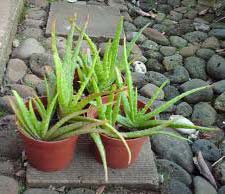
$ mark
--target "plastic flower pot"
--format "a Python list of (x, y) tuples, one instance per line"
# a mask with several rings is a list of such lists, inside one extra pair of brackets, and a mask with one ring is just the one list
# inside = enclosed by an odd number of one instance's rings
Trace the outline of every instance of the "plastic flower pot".
[[(29, 163), (35, 168), (38, 170), (44, 171), (48, 172), (61, 170), (65, 168), (70, 164), (74, 157), (74, 153), (78, 139), (78, 136), (73, 136), (69, 138), (63, 140), (57, 141), (43, 141), (30, 138), (25, 135), (19, 127), (18, 129), (19, 133), (23, 141), (26, 155)], [(46, 103), (46, 97), (41, 97), (42, 102)], [(34, 106), (34, 111), (36, 112), (37, 111)]]
[[(121, 140), (113, 138), (107, 136), (102, 134), (101, 137), (106, 153), (106, 159), (108, 167), (116, 169), (120, 169), (127, 168), (131, 165), (136, 161), (144, 143), (150, 139), (148, 137), (144, 137), (131, 139), (126, 140), (131, 152), (131, 161), (128, 165), (128, 154), (126, 149), (124, 145)], [(97, 111), (95, 107), (91, 106), (89, 109), (87, 116), (94, 118), (97, 118)], [(95, 145), (94, 151), (95, 157), (97, 161), (101, 163), (101, 158), (98, 150), (96, 146)], [(138, 100), (138, 104), (139, 108), (140, 108), (144, 107), (144, 103)], [(102, 98), (103, 103), (107, 103), (108, 101), (108, 96), (106, 96)]]

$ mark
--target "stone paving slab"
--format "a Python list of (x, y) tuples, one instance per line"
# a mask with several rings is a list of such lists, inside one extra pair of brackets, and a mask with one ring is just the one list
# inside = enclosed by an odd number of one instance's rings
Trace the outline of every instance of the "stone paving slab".
[(29, 166), (27, 170), (27, 182), (28, 186), (33, 187), (47, 187), (50, 185), (56, 186), (79, 187), (98, 187), (103, 184), (104, 184), (111, 188), (121, 187), (131, 189), (153, 190), (153, 191), (158, 189), (158, 176), (156, 167), (153, 155), (151, 148), (150, 142), (146, 142), (142, 149), (138, 159), (134, 164), (127, 169), (120, 170), (110, 169), (109, 167), (109, 182), (106, 184), (104, 181), (104, 173), (102, 165), (96, 162), (94, 158), (93, 154), (90, 150), (93, 144), (87, 137), (83, 137), (79, 139), (78, 146), (76, 150), (76, 156), (70, 167), (62, 171), (58, 172), (51, 173), (41, 172)]
[(56, 2), (51, 4), (51, 6), (47, 25), (46, 32), (47, 35), (50, 35), (52, 26), (52, 22), (54, 18), (56, 18), (57, 26), (56, 30), (58, 35), (64, 36), (68, 34), (70, 27), (68, 23), (68, 18), (72, 16), (76, 13), (78, 18), (77, 19), (77, 23), (82, 26), (85, 22), (88, 15), (89, 15), (89, 25), (88, 23), (87, 33), (90, 37), (98, 39), (106, 39), (114, 37), (116, 31), (116, 27), (119, 21), (120, 17), (120, 13), (119, 9), (107, 6), (101, 5), (103, 6), (95, 5), (80, 5), (75, 3), (73, 4), (65, 2)]
[(22, 10), (23, 6), (23, 0), (0, 0), (0, 86), (1, 84), (3, 79), (4, 73), (9, 56), (11, 52), (11, 46), (17, 29), (18, 19)]

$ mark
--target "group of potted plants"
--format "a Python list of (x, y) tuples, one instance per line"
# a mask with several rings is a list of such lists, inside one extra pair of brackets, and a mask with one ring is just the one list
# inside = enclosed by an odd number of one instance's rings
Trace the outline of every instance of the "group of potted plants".
[[(39, 170), (46, 171), (53, 171), (60, 170), (68, 166), (73, 158), (75, 149), (79, 136), (83, 134), (89, 134), (95, 144), (95, 156), (98, 162), (102, 162), (105, 172), (105, 181), (108, 181), (108, 176), (107, 167), (116, 168), (127, 168), (136, 160), (144, 142), (149, 140), (149, 136), (157, 134), (164, 134), (172, 136), (175, 138), (186, 139), (174, 133), (165, 131), (165, 128), (186, 128), (202, 130), (213, 130), (210, 128), (190, 125), (174, 120), (157, 120), (156, 116), (184, 97), (198, 91), (203, 90), (211, 86), (206, 86), (188, 91), (174, 98), (152, 111), (151, 106), (168, 82), (163, 83), (161, 87), (154, 94), (147, 104), (138, 100), (138, 93), (133, 84), (131, 74), (129, 56), (136, 41), (146, 26), (137, 34), (131, 42), (127, 43), (125, 36), (123, 43), (123, 52), (122, 56), (118, 56), (118, 52), (123, 26), (123, 17), (120, 21), (114, 39), (109, 41), (107, 44), (103, 58), (100, 57), (99, 51), (96, 45), (85, 32), (87, 25), (87, 21), (82, 28), (78, 26), (74, 18), (70, 20), (71, 26), (67, 39), (65, 53), (63, 57), (59, 56), (56, 43), (55, 21), (53, 24), (52, 35), (52, 47), (55, 66), (55, 71), (45, 78), (46, 91), (46, 96), (36, 97), (24, 102), (22, 98), (13, 90), (17, 102), (11, 101), (12, 107), (16, 115), (18, 130), (23, 141), (28, 161), (31, 165)], [(87, 41), (90, 48), (83, 52), (81, 48), (83, 39)], [(73, 40), (75, 29), (80, 35), (74, 47)], [(74, 88), (74, 74), (78, 81), (79, 88)]]

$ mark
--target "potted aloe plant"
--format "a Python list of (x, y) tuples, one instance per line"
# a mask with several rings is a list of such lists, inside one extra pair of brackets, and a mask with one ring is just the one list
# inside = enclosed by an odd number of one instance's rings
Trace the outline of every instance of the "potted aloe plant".
[[(123, 17), (121, 17), (119, 23), (118, 23), (116, 32), (114, 37), (113, 40), (109, 40), (106, 44), (104, 55), (101, 60), (100, 54), (99, 56), (99, 51), (95, 44), (91, 39), (85, 32), (84, 34), (84, 38), (87, 42), (90, 48), (90, 52), (81, 52), (79, 62), (80, 66), (78, 66), (77, 71), (76, 77), (77, 77), (77, 73), (81, 83), (85, 81), (87, 77), (87, 73), (88, 65), (92, 64), (93, 62), (92, 56), (97, 58), (96, 59), (96, 64), (94, 70), (94, 75), (96, 78), (96, 83), (99, 89), (99, 91), (104, 91), (111, 90), (111, 86), (115, 83), (116, 79), (116, 76), (115, 67), (117, 67), (121, 70), (125, 69), (124, 68), (123, 55), (119, 57), (119, 48), (121, 40), (121, 36), (123, 32)], [(136, 41), (138, 40), (145, 28), (147, 28), (149, 24), (146, 24), (135, 36), (132, 40), (132, 41), (128, 43), (127, 48), (127, 52), (129, 56), (134, 46)], [(90, 93), (94, 92), (93, 88), (90, 83), (86, 86), (89, 93)], [(78, 32), (81, 33), (82, 29), (78, 26), (76, 25), (75, 27)]]
[[(56, 45), (55, 22), (53, 22), (52, 40), (52, 44), (56, 75), (53, 71), (48, 75), (48, 79), (45, 79), (47, 95), (46, 97), (36, 97), (25, 102), (23, 100), (14, 90), (13, 93), (16, 98), (16, 102), (11, 101), (11, 105), (16, 115), (18, 129), (25, 146), (25, 150), (29, 163), (39, 170), (48, 171), (54, 171), (63, 169), (68, 165), (74, 156), (74, 150), (76, 146), (78, 135), (89, 133), (105, 133), (100, 129), (96, 129), (99, 126), (108, 122), (90, 118), (86, 116), (87, 109), (84, 109), (90, 101), (101, 95), (100, 93), (92, 94), (84, 98), (82, 97), (84, 89), (88, 83), (91, 76), (94, 70), (94, 63), (88, 74), (88, 79), (81, 86), (77, 93), (73, 90), (72, 81), (73, 83), (73, 73), (77, 63), (77, 57), (79, 53), (81, 44), (83, 37), (83, 32), (86, 28), (87, 24), (84, 25), (76, 47), (72, 46), (75, 21), (75, 17), (71, 21), (71, 30), (70, 30), (66, 45), (66, 51), (64, 57), (60, 59)], [(109, 94), (106, 91), (105, 94)]]
[[(69, 85), (73, 79), (73, 74), (69, 73), (73, 69), (75, 68), (76, 62), (76, 56), (78, 55), (83, 37), (82, 32), (79, 38), (78, 45), (74, 50), (72, 47), (73, 34), (75, 21), (74, 18), (71, 22), (71, 29), (67, 40), (66, 51), (65, 55), (62, 60), (59, 57), (56, 48), (56, 40), (54, 28), (55, 24), (53, 22), (53, 31), (52, 35), (53, 39), (53, 51), (56, 73), (56, 77), (53, 71), (46, 80), (46, 85), (47, 97), (36, 97), (24, 103), (22, 99), (14, 90), (13, 93), (16, 98), (16, 102), (11, 101), (12, 107), (16, 115), (17, 119), (18, 130), (23, 140), (25, 147), (25, 151), (29, 162), (35, 167), (40, 170), (47, 171), (53, 171), (65, 168), (71, 161), (74, 155), (74, 150), (76, 146), (78, 135), (85, 133), (96, 131), (96, 127), (104, 122), (95, 120), (88, 120), (84, 114), (88, 111), (82, 109), (96, 96), (94, 96), (81, 100), (82, 93), (88, 81), (82, 84), (82, 86), (77, 95), (74, 95), (73, 88), (67, 86)], [(75, 109), (75, 105), (80, 108)]]
[[(88, 116), (102, 120), (107, 119), (112, 126), (114, 126), (126, 140), (131, 152), (131, 159), (124, 148), (123, 143), (119, 139), (114, 136), (110, 136), (107, 134), (101, 134), (101, 139), (104, 146), (107, 164), (112, 168), (128, 168), (137, 158), (142, 146), (149, 136), (157, 134), (163, 134), (172, 136), (175, 138), (185, 139), (185, 138), (172, 132), (168, 132), (164, 130), (166, 127), (171, 128), (187, 128), (201, 130), (214, 130), (210, 128), (205, 127), (188, 125), (176, 120), (160, 120), (156, 119), (157, 115), (164, 111), (178, 101), (187, 96), (204, 89), (205, 89), (211, 86), (202, 87), (188, 91), (174, 98), (153, 110), (149, 109), (158, 96), (167, 82), (163, 83), (161, 87), (157, 90), (150, 100), (145, 104), (141, 101), (138, 100), (138, 94), (137, 89), (133, 86), (130, 68), (127, 58), (126, 40), (124, 37), (124, 56), (125, 74), (126, 78), (124, 81), (121, 77), (121, 73), (118, 68), (115, 69), (117, 76), (117, 87), (123, 87), (126, 83), (128, 90), (119, 94), (116, 98), (112, 94), (106, 97), (102, 98), (102, 101), (97, 100), (95, 106), (93, 104), (88, 112)], [(100, 160), (98, 150), (96, 148), (96, 157), (99, 162)], [(98, 89), (94, 83), (93, 85), (93, 89)]]
[[(52, 43), (53, 55), (56, 68), (55, 67), (56, 75), (56, 90), (58, 94), (58, 111), (59, 118), (63, 118), (78, 111), (82, 111), (90, 102), (96, 99), (101, 99), (101, 96), (110, 94), (113, 92), (118, 93), (124, 90), (122, 87), (120, 89), (112, 91), (101, 91), (99, 90), (94, 93), (93, 92), (86, 96), (85, 97), (84, 92), (95, 75), (95, 68), (98, 63), (99, 55), (98, 51), (94, 56), (94, 58), (91, 64), (87, 70), (85, 80), (80, 83), (80, 86), (77, 92), (75, 91), (73, 86), (74, 78), (74, 73), (76, 69), (79, 69), (80, 61), (80, 50), (83, 38), (88, 36), (85, 34), (85, 30), (87, 27), (87, 21), (82, 29), (77, 26), (73, 18), (71, 24), (70, 32), (66, 44), (66, 51), (64, 57), (60, 58), (57, 48), (56, 43), (55, 22), (53, 22), (52, 37)], [(69, 122), (74, 122), (75, 126), (77, 122), (81, 122), (93, 123), (94, 127), (100, 126), (98, 124), (105, 126), (92, 131), (86, 130), (94, 141), (104, 161), (105, 156), (104, 149), (101, 139), (99, 134), (106, 134), (115, 136), (122, 141), (127, 151), (129, 156), (131, 157), (130, 151), (128, 146), (123, 136), (114, 128), (106, 120), (100, 121), (94, 118), (84, 117), (75, 117)], [(73, 37), (75, 28), (79, 28), (80, 32), (80, 35), (76, 45), (75, 49), (73, 49)], [(108, 175), (106, 162), (104, 162), (105, 177), (106, 183), (108, 179)]]

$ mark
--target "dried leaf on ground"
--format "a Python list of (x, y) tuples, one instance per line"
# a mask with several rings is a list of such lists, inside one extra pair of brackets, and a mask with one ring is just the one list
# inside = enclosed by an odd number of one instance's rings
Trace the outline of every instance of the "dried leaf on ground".
[(196, 157), (193, 158), (194, 163), (197, 167), (200, 172), (200, 174), (201, 174), (210, 181), (211, 184), (216, 188), (217, 188), (217, 185), (215, 179), (212, 174), (204, 159), (202, 154), (201, 151), (199, 151)]

